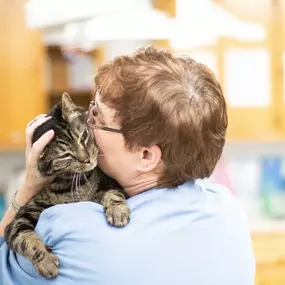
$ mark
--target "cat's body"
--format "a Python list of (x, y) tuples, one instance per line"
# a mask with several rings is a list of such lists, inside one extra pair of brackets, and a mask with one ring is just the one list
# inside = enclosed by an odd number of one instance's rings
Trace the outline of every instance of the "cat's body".
[(103, 204), (108, 223), (112, 225), (120, 227), (125, 225), (129, 222), (130, 214), (129, 209), (126, 203), (126, 195), (120, 187), (115, 181), (104, 174), (97, 166), (98, 147), (97, 147), (94, 139), (93, 132), (88, 126), (85, 110), (79, 107), (75, 106), (68, 95), (64, 94), (62, 98), (62, 102), (54, 107), (50, 114), (53, 118), (36, 129), (33, 138), (33, 143), (43, 134), (48, 130), (54, 129), (55, 136), (51, 143), (47, 146), (38, 164), (39, 170), (42, 175), (53, 177), (53, 181), (44, 188), (26, 205), (21, 208), (12, 222), (7, 227), (5, 231), (5, 239), (9, 248), (26, 257), (34, 264), (35, 268), (39, 274), (47, 278), (55, 277), (58, 273), (59, 262), (57, 257), (51, 252), (51, 248), (43, 243), (34, 231), (36, 225), (42, 211), (54, 205), (84, 201), (91, 201)]

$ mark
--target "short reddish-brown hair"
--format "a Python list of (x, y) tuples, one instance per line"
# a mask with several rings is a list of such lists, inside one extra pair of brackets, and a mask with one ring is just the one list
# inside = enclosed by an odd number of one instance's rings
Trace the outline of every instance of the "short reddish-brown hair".
[(159, 145), (166, 170), (160, 179), (160, 185), (166, 187), (174, 187), (190, 179), (202, 179), (210, 176), (214, 169), (216, 164), (220, 157), (224, 146), (227, 124), (226, 104), (221, 87), (213, 74), (206, 66), (195, 61), (189, 57), (179, 57), (172, 55), (169, 51), (158, 49), (151, 46), (145, 49), (140, 49), (133, 55), (118, 56), (113, 60), (102, 65), (99, 69), (95, 81), (96, 85), (100, 90), (101, 100), (106, 104), (116, 110), (118, 120), (121, 125), (126, 144), (130, 150), (139, 146)]

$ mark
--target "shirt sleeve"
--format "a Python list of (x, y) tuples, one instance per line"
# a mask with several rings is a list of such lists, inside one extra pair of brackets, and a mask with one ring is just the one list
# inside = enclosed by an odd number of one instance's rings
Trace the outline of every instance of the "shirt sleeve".
[(107, 224), (104, 215), (104, 210), (102, 205), (90, 202), (83, 202), (79, 203), (75, 203), (58, 205), (45, 210), (41, 215), (35, 230), (44, 243), (51, 246), (53, 252), (59, 259), (59, 275), (53, 279), (46, 279), (38, 275), (33, 266), (25, 257), (16, 254), (8, 248), (4, 241), (0, 249), (0, 264), (1, 268), (0, 277), (0, 285), (18, 285), (22, 284), (27, 285), (67, 285), (114, 284), (101, 282), (97, 261), (104, 251), (105, 247), (101, 245), (105, 238), (106, 231), (110, 231), (110, 237), (115, 229), (114, 229)]
[[(0, 237), (0, 269), (0, 284), (7, 285), (21, 284), (38, 285), (54, 284), (54, 279), (49, 280), (41, 277), (37, 274), (33, 266), (27, 259), (20, 255), (16, 254), (6, 246), (8, 245), (4, 241), (4, 237)], [(41, 216), (35, 230), (45, 243), (51, 244), (51, 233), (54, 216), (52, 211), (44, 211)]]
[(4, 237), (0, 237), (0, 248), (1, 248), (4, 242)]

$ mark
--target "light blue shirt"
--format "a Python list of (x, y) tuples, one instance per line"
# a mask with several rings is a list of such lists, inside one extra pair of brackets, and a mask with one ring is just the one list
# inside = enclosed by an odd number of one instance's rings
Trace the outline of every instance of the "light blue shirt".
[(90, 202), (86, 202), (54, 206), (43, 212), (36, 227), (36, 231), (44, 242), (52, 246), (54, 253), (59, 257), (60, 268), (58, 277), (52, 280), (48, 280), (38, 276), (33, 267), (24, 257), (15, 254), (7, 248), (4, 242), (1, 248), (1, 261), (0, 284), (57, 285), (181, 285), (254, 285), (255, 265), (249, 230), (244, 214), (228, 190), (221, 186), (215, 185), (202, 186), (193, 182), (188, 182), (183, 185), (174, 189), (157, 189), (142, 193), (129, 199), (128, 203), (131, 210), (131, 220), (128, 226), (124, 228), (115, 228), (106, 224), (102, 205)]

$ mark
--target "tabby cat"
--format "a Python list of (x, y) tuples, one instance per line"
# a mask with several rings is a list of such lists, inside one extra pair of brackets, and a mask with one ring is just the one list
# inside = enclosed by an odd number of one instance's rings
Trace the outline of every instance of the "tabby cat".
[(44, 176), (50, 176), (54, 178), (52, 182), (44, 188), (26, 205), (21, 208), (12, 222), (7, 227), (5, 231), (5, 239), (8, 247), (17, 253), (24, 256), (31, 261), (38, 273), (42, 276), (48, 278), (53, 278), (58, 275), (59, 261), (56, 255), (52, 253), (51, 248), (43, 243), (39, 237), (34, 231), (40, 215), (44, 210), (54, 205), (68, 203), (83, 201), (92, 201), (100, 203), (103, 205), (108, 223), (114, 226), (120, 227), (124, 226), (129, 222), (130, 216), (130, 212), (126, 202), (127, 196), (115, 181), (105, 175), (97, 166), (98, 148), (96, 144), (92, 130), (88, 127), (87, 120), (87, 115), (84, 109), (75, 105), (67, 93), (64, 93), (60, 103), (54, 106), (50, 113), (52, 118), (36, 129), (33, 138), (33, 143), (43, 134), (50, 129), (55, 130), (55, 136), (45, 149), (43, 154), (38, 163), (39, 172)]

